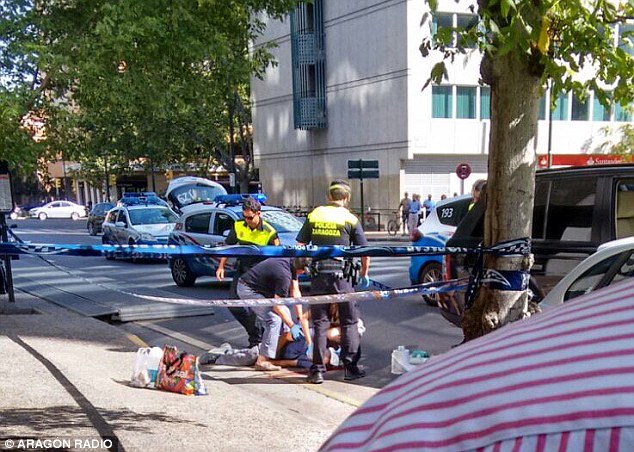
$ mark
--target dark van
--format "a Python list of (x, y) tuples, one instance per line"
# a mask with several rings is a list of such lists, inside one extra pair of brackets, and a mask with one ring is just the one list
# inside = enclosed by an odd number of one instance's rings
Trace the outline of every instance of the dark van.
[[(612, 240), (634, 235), (634, 164), (620, 164), (582, 167), (570, 167), (537, 171), (533, 217), (532, 248), (535, 260), (531, 273), (538, 286), (538, 292), (549, 290), (568, 272), (582, 260), (596, 251), (599, 245)], [(449, 240), (446, 246), (474, 246), (482, 241), (481, 232), (471, 235), (462, 231), (481, 231), (484, 220), (484, 208), (469, 214), (462, 221), (474, 225), (467, 228), (459, 228)], [(472, 258), (460, 255), (446, 256), (444, 273), (445, 277), (452, 278), (469, 275)], [(462, 294), (453, 294), (451, 307), (440, 297), (441, 309), (451, 311), (446, 317), (455, 324), (461, 315), (464, 302)]]

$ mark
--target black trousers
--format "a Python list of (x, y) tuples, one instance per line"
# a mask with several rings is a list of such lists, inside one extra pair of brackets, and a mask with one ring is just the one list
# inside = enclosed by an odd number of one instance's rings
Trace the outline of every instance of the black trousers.
[[(341, 361), (344, 366), (356, 365), (361, 356), (360, 339), (358, 328), (360, 312), (356, 302), (338, 303), (341, 332)], [(327, 350), (327, 331), (330, 325), (329, 312), (329, 304), (310, 305), (314, 329), (313, 362), (310, 371), (326, 372), (323, 360)], [(318, 295), (354, 292), (352, 284), (346, 280), (340, 279), (331, 274), (320, 274), (312, 279), (311, 286), (311, 295)]]
[[(249, 347), (252, 347), (261, 343), (262, 337), (263, 329), (257, 320), (257, 316), (253, 310), (247, 307), (229, 307), (228, 309), (236, 320), (241, 324), (247, 333), (248, 337)], [(237, 290), (238, 279), (248, 269), (241, 266), (238, 266), (230, 286), (230, 297), (233, 299), (238, 299)]]

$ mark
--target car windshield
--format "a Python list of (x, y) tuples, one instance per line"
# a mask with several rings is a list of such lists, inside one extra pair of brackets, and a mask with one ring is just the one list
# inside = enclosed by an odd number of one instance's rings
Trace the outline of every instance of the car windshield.
[(182, 207), (194, 203), (215, 201), (216, 196), (225, 194), (221, 187), (217, 187), (202, 185), (186, 185), (175, 189), (169, 195), (170, 199), (176, 199), (179, 205)]
[(264, 219), (275, 228), (278, 233), (293, 232), (297, 232), (301, 229), (302, 225), (301, 221), (294, 216), (284, 211), (271, 211), (267, 210), (262, 212)]
[(162, 224), (175, 223), (177, 220), (177, 216), (167, 208), (145, 208), (141, 209), (129, 210), (129, 214), (130, 220), (133, 225)]

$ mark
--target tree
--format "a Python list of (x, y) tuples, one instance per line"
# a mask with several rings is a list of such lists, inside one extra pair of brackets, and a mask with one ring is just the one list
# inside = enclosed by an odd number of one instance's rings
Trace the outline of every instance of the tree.
[[(432, 50), (440, 50), (448, 60), (467, 52), (468, 44), (476, 43), (483, 56), (480, 69), (482, 81), (491, 87), (491, 123), (488, 165), (489, 172), (484, 244), (488, 246), (508, 240), (531, 236), (534, 193), (535, 146), (537, 138), (538, 101), (547, 82), (551, 82), (554, 95), (570, 90), (583, 99), (591, 89), (603, 103), (619, 102), (623, 105), (634, 98), (634, 61), (632, 54), (632, 27), (622, 27), (619, 46), (614, 47), (615, 25), (634, 18), (634, 2), (611, 3), (601, 0), (570, 0), (563, 2), (548, 0), (480, 0), (470, 8), (478, 14), (481, 26), (465, 30), (440, 29), (433, 40), (425, 39), (420, 47), (424, 57)], [(478, 293), (474, 306), (464, 315), (463, 328), (466, 340), (481, 336), (510, 322), (529, 316), (526, 292), (500, 291), (483, 286)], [(486, 255), (484, 268), (527, 272), (532, 264), (531, 259)], [(446, 73), (445, 60), (433, 67), (429, 82), (439, 83)], [(453, 31), (459, 32), (458, 46), (452, 46)], [(437, 0), (428, 0), (432, 11), (437, 9)]]
[(87, 2), (72, 0), (0, 0), (0, 42), (4, 42), (1, 78), (23, 93), (23, 112), (36, 107), (46, 118), (48, 147), (55, 149), (64, 149), (67, 156), (80, 160), (99, 174), (104, 170), (99, 162), (110, 161), (111, 165), (124, 171), (130, 161), (151, 162), (155, 168), (163, 164), (190, 161), (208, 162), (222, 158), (221, 150), (226, 148), (229, 110), (227, 99), (246, 92), (251, 74), (260, 74), (272, 59), (267, 47), (249, 50), (249, 42), (264, 29), (257, 17), (262, 12), (274, 17), (282, 17), (295, 4), (294, 0), (246, 0), (226, 2), (172, 2), (165, 0), (98, 0)]

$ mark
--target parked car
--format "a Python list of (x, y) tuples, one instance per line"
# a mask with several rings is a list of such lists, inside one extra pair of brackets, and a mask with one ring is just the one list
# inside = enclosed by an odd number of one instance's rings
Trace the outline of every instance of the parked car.
[(78, 220), (87, 216), (86, 208), (83, 206), (70, 201), (54, 201), (43, 205), (43, 206), (34, 208), (29, 211), (29, 216), (32, 218), (38, 218), (41, 220), (45, 220), (48, 218), (70, 218), (74, 220)]
[(89, 234), (94, 236), (102, 232), (102, 225), (105, 219), (106, 213), (110, 210), (115, 207), (115, 204), (108, 202), (102, 202), (96, 204), (90, 212), (87, 219), (87, 229)]
[[(634, 164), (585, 167), (572, 167), (537, 171), (536, 176), (535, 201), (533, 213), (532, 250), (536, 260), (531, 271), (531, 289), (538, 300), (582, 260), (596, 251), (600, 245), (609, 241), (634, 235)], [(465, 216), (459, 228), (447, 242), (446, 246), (473, 247), (481, 242), (484, 220), (484, 209), (474, 209)], [(470, 275), (475, 259), (474, 255), (456, 255), (445, 255), (443, 275), (451, 279)], [(464, 309), (464, 294), (459, 292), (439, 296), (443, 315), (455, 324)]]
[[(227, 203), (201, 203), (187, 207), (186, 212), (178, 220), (169, 238), (169, 244), (184, 245), (222, 245), (228, 235), (235, 221), (243, 219), (241, 201), (237, 200)], [(193, 285), (199, 276), (215, 276), (218, 260), (217, 258), (176, 256), (169, 258), (169, 264), (174, 282), (179, 286), (185, 287)], [(270, 206), (262, 206), (262, 217), (275, 228), (282, 244), (289, 245), (295, 244), (297, 234), (303, 224), (299, 219), (282, 209)], [(229, 269), (233, 268), (234, 259), (229, 259), (227, 265)], [(229, 271), (226, 276), (231, 276)]]
[(628, 278), (634, 278), (634, 236), (626, 238), (608, 242), (600, 246), (597, 252), (585, 259), (563, 278), (548, 294), (540, 304), (542, 308), (561, 304), (577, 297), (591, 292)]
[(12, 220), (20, 219), (29, 218), (30, 214), (30, 210), (33, 209), (38, 208), (43, 206), (43, 202), (38, 204), (23, 205), (21, 206), (16, 205), (9, 215)]
[[(443, 247), (451, 236), (462, 219), (466, 214), (472, 198), (469, 194), (439, 201), (425, 221), (411, 234), (413, 246), (432, 246)], [(411, 256), (409, 271), (410, 280), (412, 284), (419, 284), (438, 281), (442, 279), (442, 256), (422, 256)], [(423, 298), (425, 302), (433, 306), (437, 305), (438, 295), (424, 295)]]
[[(167, 244), (169, 235), (174, 228), (178, 217), (171, 209), (160, 203), (154, 203), (147, 201), (128, 204), (120, 201), (117, 206), (108, 212), (102, 225), (103, 231), (102, 243), (106, 244), (121, 245), (152, 244)], [(108, 258), (113, 257), (108, 254)]]
[(634, 379), (634, 368), (631, 364), (634, 330), (634, 278), (578, 298), (571, 302), (512, 324), (436, 356), (390, 383), (348, 417), (319, 449), (325, 452), (352, 450), (431, 450), (437, 451), (584, 450), (631, 450), (634, 433), (634, 395), (631, 384)]

